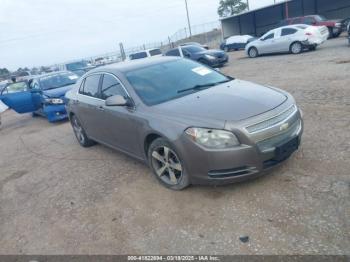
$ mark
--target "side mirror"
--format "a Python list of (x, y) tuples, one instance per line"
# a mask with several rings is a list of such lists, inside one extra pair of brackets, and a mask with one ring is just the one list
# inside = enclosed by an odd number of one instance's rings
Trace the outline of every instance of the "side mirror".
[(106, 99), (105, 104), (107, 106), (131, 106), (132, 104), (129, 99), (127, 99), (124, 97), (120, 95), (114, 95), (116, 96), (112, 96)]

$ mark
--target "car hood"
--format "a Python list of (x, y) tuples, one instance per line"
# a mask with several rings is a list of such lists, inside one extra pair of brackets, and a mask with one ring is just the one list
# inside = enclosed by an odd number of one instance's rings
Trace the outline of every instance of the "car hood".
[(245, 81), (239, 80), (236, 79), (228, 83), (223, 84), (170, 101), (154, 106), (154, 110), (158, 112), (162, 112), (161, 114), (173, 117), (203, 119), (209, 120), (207, 119), (226, 121), (237, 121), (246, 119), (269, 111), (279, 106), (287, 100), (287, 96), (281, 92), (274, 89)]
[(43, 94), (48, 97), (53, 98), (58, 98), (64, 96), (65, 96), (66, 93), (74, 87), (74, 84), (70, 85), (58, 88), (46, 90), (43, 91)]

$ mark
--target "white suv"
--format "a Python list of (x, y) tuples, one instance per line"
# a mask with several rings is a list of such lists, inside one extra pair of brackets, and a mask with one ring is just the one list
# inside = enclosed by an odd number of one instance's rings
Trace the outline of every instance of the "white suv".
[(132, 60), (141, 59), (145, 58), (152, 57), (162, 56), (162, 53), (160, 49), (158, 48), (154, 49), (150, 49), (137, 52), (129, 55), (129, 59)]

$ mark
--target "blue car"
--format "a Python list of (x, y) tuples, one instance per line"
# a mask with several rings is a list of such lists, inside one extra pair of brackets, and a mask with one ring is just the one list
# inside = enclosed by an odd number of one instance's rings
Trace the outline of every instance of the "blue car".
[(38, 76), (37, 76), (29, 80), (9, 84), (0, 92), (0, 100), (10, 108), (19, 113), (33, 113), (33, 116), (39, 115), (47, 118), (49, 122), (55, 122), (69, 118), (68, 117), (65, 107), (65, 93), (70, 90), (79, 78), (76, 74), (66, 71), (61, 71)]
[(245, 46), (252, 41), (256, 39), (252, 36), (248, 35), (238, 35), (236, 36), (232, 36), (228, 38), (220, 45), (220, 49), (225, 51), (228, 52), (232, 50), (233, 50), (237, 51), (241, 49), (245, 49)]

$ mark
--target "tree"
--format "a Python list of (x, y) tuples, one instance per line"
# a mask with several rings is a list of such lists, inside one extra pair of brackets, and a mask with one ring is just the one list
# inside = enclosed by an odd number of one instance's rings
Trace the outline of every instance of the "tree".
[(242, 0), (220, 0), (218, 11), (219, 16), (221, 17), (225, 17), (233, 15), (238, 14), (246, 10), (247, 10), (248, 6), (245, 2), (242, 2)]

